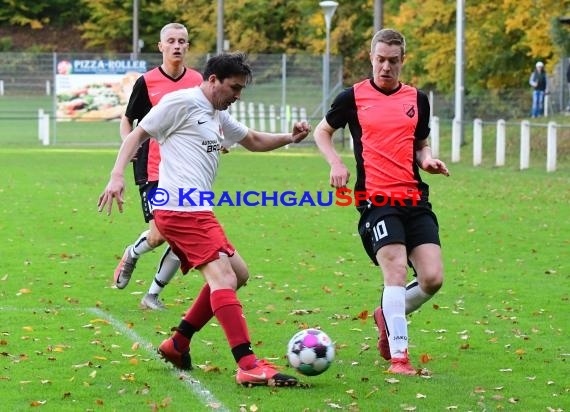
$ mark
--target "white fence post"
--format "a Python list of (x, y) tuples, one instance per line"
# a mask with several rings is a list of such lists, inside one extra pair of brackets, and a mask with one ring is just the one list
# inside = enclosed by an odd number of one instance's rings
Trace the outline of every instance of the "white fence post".
[(520, 155), (520, 170), (528, 169), (530, 160), (530, 122), (527, 120), (523, 120), (521, 123), (521, 129), (520, 134), (521, 132)]
[(0, 80), (0, 96), (4, 96), (4, 81), (2, 80)]
[(300, 110), (300, 120), (302, 121), (306, 121), (307, 119), (307, 112), (305, 107), (301, 107)]
[(439, 117), (435, 116), (432, 116), (431, 121), (431, 131), (430, 136), (431, 142), (431, 148), (433, 157), (437, 158), (439, 157), (440, 127)]
[(460, 162), (460, 149), (461, 141), (460, 143), (461, 129), (461, 120), (454, 118), (452, 128), (452, 145), (451, 162)]
[(48, 113), (45, 113), (43, 109), (38, 109), (38, 133), (39, 139), (42, 143), (45, 146), (49, 145), (50, 135), (50, 118)]
[(298, 108), (296, 107), (292, 107), (291, 110), (291, 116), (290, 123), (290, 127), (295, 123), (299, 121)]
[(43, 141), (43, 127), (42, 122), (44, 114), (44, 110), (41, 108), (39, 108), (38, 111), (38, 137), (39, 141)]
[(254, 103), (250, 102), (249, 101), (247, 109), (248, 121), (248, 127), (252, 128), (250, 129), (255, 129), (255, 108)]
[(547, 172), (552, 172), (556, 170), (557, 144), (557, 124), (552, 121), (548, 123), (547, 144), (547, 161), (546, 168)]
[(473, 166), (480, 166), (482, 162), (482, 141), (483, 127), (483, 123), (482, 119), (476, 118), (478, 119), (474, 119), (473, 128)]
[(264, 132), (267, 130), (266, 129), (265, 108), (263, 103), (259, 103), (258, 106), (259, 127), (259, 130)]
[(277, 116), (275, 107), (274, 105), (270, 105), (269, 108), (269, 128), (271, 133), (275, 133), (276, 129), (276, 120)]
[(496, 150), (496, 166), (504, 166), (505, 162), (505, 158), (506, 130), (506, 121), (500, 118), (497, 122)]
[(46, 80), (46, 95), (49, 96), (51, 95), (51, 85), (50, 80)]
[(238, 109), (236, 115), (240, 122), (247, 124), (246, 115), (246, 106), (244, 102), (240, 101), (238, 105)]

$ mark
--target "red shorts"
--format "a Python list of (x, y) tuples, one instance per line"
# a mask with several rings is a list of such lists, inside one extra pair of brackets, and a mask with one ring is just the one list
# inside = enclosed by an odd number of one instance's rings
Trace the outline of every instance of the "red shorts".
[(226, 236), (221, 226), (212, 211), (190, 212), (184, 212), (164, 210), (154, 210), (154, 219), (157, 227), (172, 249), (181, 261), (181, 270), (185, 274), (191, 269), (218, 259), (221, 252), (231, 257), (235, 253), (235, 249)]

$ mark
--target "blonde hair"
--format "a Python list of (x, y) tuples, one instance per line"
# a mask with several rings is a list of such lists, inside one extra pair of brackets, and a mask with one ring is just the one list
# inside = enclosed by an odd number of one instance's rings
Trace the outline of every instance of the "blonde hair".
[(187, 38), (188, 36), (188, 31), (186, 27), (183, 24), (174, 22), (175, 23), (169, 23), (162, 27), (161, 31), (160, 32), (160, 40), (162, 41), (164, 35), (166, 31), (170, 29), (183, 30), (186, 32)]

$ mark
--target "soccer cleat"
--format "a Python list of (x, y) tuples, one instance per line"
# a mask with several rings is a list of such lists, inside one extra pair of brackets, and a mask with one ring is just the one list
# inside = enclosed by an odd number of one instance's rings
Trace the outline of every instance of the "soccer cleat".
[(374, 312), (374, 319), (378, 329), (379, 333), (379, 338), (377, 344), (377, 348), (381, 355), (385, 360), (391, 360), (391, 355), (388, 338), (387, 334), (383, 315), (381, 307), (377, 307)]
[(254, 368), (246, 370), (239, 368), (236, 377), (236, 383), (246, 386), (262, 385), (273, 386), (295, 386), (298, 382), (295, 377), (279, 373), (276, 366), (267, 361), (262, 359), (258, 359)]
[(140, 303), (141, 308), (143, 309), (160, 310), (164, 310), (166, 307), (164, 303), (160, 300), (158, 294), (155, 294), (147, 293), (142, 299)]
[(417, 375), (418, 371), (411, 365), (407, 356), (403, 358), (391, 358), (391, 365), (388, 370), (388, 373), (404, 375)]
[(133, 246), (128, 246), (125, 251), (121, 260), (115, 270), (114, 275), (114, 280), (116, 285), (118, 289), (123, 289), (127, 286), (129, 282), (133, 272), (136, 266), (137, 259), (131, 257), (130, 251)]
[(163, 341), (157, 350), (160, 355), (164, 360), (166, 362), (170, 362), (176, 367), (183, 370), (193, 370), (189, 349), (183, 352), (179, 351), (173, 338), (170, 338)]

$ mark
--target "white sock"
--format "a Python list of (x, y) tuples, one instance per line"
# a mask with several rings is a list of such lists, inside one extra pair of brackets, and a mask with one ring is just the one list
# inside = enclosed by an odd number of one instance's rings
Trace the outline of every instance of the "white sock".
[(405, 315), (405, 307), (406, 291), (405, 287), (393, 286), (385, 286), (382, 295), (382, 309), (386, 324), (390, 349), (392, 358), (402, 358), (407, 355), (408, 343), (408, 334), (407, 323)]
[(406, 294), (405, 292), (406, 300), (406, 304), (405, 311), (406, 315), (413, 312), (419, 308), (426, 302), (434, 296), (426, 293), (422, 290), (416, 278), (406, 285)]
[(149, 289), (148, 294), (159, 294), (163, 289), (171, 280), (173, 278), (180, 267), (180, 261), (170, 247), (169, 245), (164, 252), (159, 263), (158, 269), (153, 281)]
[(144, 231), (136, 241), (131, 249), (131, 257), (138, 259), (141, 255), (150, 251), (154, 249), (149, 245), (147, 241), (147, 237), (149, 233), (149, 230)]

